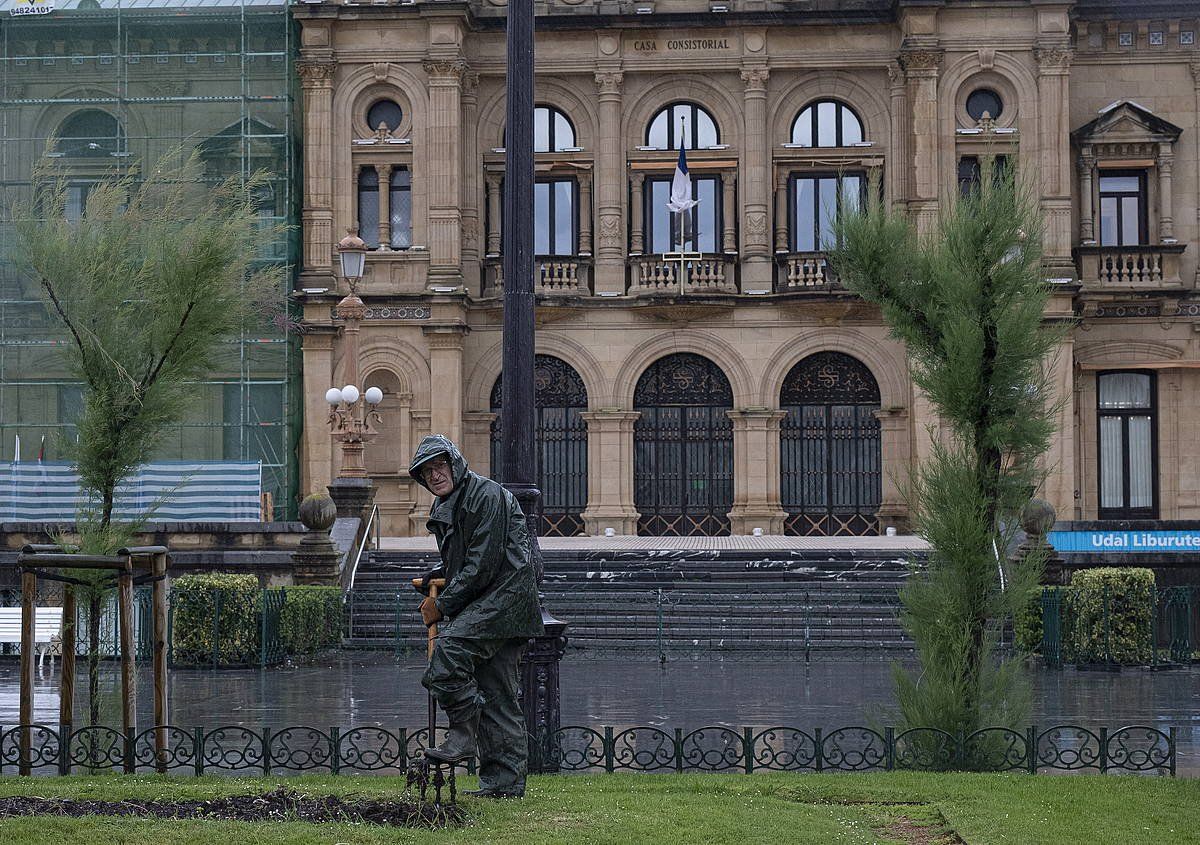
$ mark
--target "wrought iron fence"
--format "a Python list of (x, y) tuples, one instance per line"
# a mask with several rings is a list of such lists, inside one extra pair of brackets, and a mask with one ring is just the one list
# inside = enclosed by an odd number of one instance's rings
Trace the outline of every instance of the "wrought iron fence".
[(1048, 668), (1060, 668), (1065, 664), (1110, 667), (1125, 665), (1146, 665), (1157, 668), (1183, 665), (1193, 661), (1200, 627), (1200, 586), (1176, 586), (1151, 589), (1149, 615), (1144, 625), (1131, 632), (1125, 622), (1118, 621), (1114, 606), (1118, 599), (1107, 588), (1103, 591), (1099, 609), (1089, 609), (1086, 621), (1070, 588), (1044, 587), (1041, 598), (1042, 633), (1041, 654)]
[[(933, 728), (897, 729), (849, 726), (827, 731), (786, 726), (742, 727), (708, 726), (689, 731), (649, 726), (611, 727), (566, 726), (551, 734), (546, 758), (561, 772), (817, 772), (912, 770), (961, 770), (1019, 772), (1176, 773), (1177, 730), (1141, 725), (1092, 729), (1079, 725), (1056, 725), (1042, 729), (1035, 725), (1022, 730), (994, 726), (958, 736)], [(427, 730), (291, 726), (278, 729), (229, 725), (207, 729), (158, 726), (127, 734), (106, 726), (75, 728), (33, 725), (0, 727), (0, 775), (19, 772), (66, 775), (78, 770), (156, 771), (189, 774), (280, 774), (320, 771), (332, 773), (401, 773), (426, 748)], [(159, 756), (154, 739), (159, 731), (166, 732), (166, 750)], [(29, 731), (29, 751), (23, 759), (20, 739)]]

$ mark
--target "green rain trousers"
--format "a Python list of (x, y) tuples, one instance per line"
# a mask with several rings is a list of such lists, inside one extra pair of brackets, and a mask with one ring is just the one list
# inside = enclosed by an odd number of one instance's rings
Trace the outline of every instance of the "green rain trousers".
[(436, 637), (432, 656), (422, 681), (453, 723), (468, 721), (478, 712), (480, 719), (477, 736), (480, 788), (519, 792), (524, 790), (527, 764), (527, 742), (525, 722), (518, 697), (517, 683), (519, 662), (527, 644), (527, 639), (484, 639), (455, 637), (449, 632)]

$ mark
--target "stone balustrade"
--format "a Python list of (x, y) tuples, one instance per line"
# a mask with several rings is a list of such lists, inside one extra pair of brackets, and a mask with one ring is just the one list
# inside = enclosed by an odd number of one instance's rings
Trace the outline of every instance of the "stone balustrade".
[[(591, 294), (590, 277), (590, 263), (585, 259), (569, 256), (538, 259), (535, 264), (537, 276), (535, 282), (535, 292), (539, 295), (586, 296)], [(502, 262), (498, 259), (488, 263), (485, 269), (485, 277), (484, 296), (499, 296), (503, 294), (504, 284)]]
[(1075, 252), (1081, 284), (1086, 288), (1129, 289), (1149, 289), (1182, 287), (1180, 271), (1181, 256), (1187, 247), (1182, 244), (1161, 244), (1114, 247), (1089, 245), (1077, 247)]
[(638, 256), (630, 259), (630, 282), (629, 293), (633, 295), (661, 293), (690, 295), (716, 293), (737, 293), (735, 277), (736, 255), (707, 254), (684, 264), (685, 277), (681, 288), (679, 273), (681, 265), (678, 261), (666, 261), (660, 256)]
[(788, 292), (822, 291), (841, 290), (843, 287), (829, 268), (825, 254), (821, 252), (799, 252), (780, 256), (777, 272), (776, 290), (781, 293)]

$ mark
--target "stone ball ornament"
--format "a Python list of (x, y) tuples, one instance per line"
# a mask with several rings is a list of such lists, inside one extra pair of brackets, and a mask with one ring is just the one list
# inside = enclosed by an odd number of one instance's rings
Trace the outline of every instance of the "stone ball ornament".
[(1032, 498), (1021, 510), (1021, 525), (1026, 534), (1033, 536), (1044, 536), (1053, 526), (1056, 520), (1056, 512), (1053, 506), (1046, 500), (1039, 498)]
[(327, 493), (314, 493), (306, 496), (299, 507), (299, 518), (303, 525), (310, 530), (326, 531), (333, 526), (337, 516), (337, 510), (334, 501)]

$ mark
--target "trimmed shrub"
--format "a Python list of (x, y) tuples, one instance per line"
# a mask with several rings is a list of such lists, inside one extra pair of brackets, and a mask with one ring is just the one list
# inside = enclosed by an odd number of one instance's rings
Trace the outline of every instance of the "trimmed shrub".
[(183, 575), (173, 579), (171, 589), (172, 617), (172, 652), (174, 664), (180, 666), (247, 665), (258, 662), (261, 594), (257, 578), (251, 575), (215, 573)]
[(1043, 635), (1042, 604), (1042, 588), (1029, 590), (1027, 603), (1017, 611), (1014, 617), (1014, 636), (1017, 648), (1028, 655), (1041, 651)]
[(1153, 571), (1148, 568), (1088, 568), (1077, 572), (1072, 579), (1069, 600), (1070, 611), (1065, 614), (1069, 633), (1064, 631), (1064, 640), (1070, 644), (1069, 660), (1079, 664), (1103, 664), (1136, 665), (1146, 663), (1151, 659), (1154, 581)]
[(306, 654), (340, 644), (342, 625), (342, 595), (340, 587), (314, 586), (296, 586), (285, 588), (285, 600), (279, 617), (280, 637), (286, 654)]

